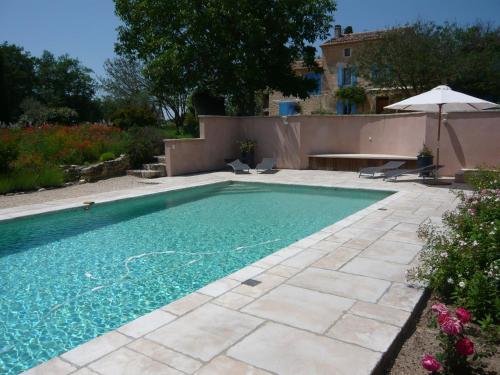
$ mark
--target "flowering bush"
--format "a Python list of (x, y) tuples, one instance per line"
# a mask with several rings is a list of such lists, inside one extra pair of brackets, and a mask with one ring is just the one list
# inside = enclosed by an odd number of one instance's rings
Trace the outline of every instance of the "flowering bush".
[[(423, 282), (440, 293), (442, 297), (467, 308), (479, 319), (487, 319), (498, 325), (500, 318), (500, 170), (482, 171), (474, 175), (469, 181), (473, 188), (472, 192), (458, 192), (459, 205), (457, 209), (444, 215), (441, 226), (424, 223), (419, 230), (419, 236), (427, 241), (420, 255), (419, 266), (409, 271), (408, 280), (414, 282)], [(450, 330), (456, 329), (450, 322)], [(464, 312), (458, 312), (459, 317)]]
[(16, 128), (6, 128), (0, 129), (0, 194), (22, 190), (31, 190), (39, 187), (60, 186), (64, 183), (64, 177), (60, 166), (71, 164), (83, 165), (106, 159), (113, 155), (128, 154), (133, 165), (137, 166), (145, 162), (152, 160), (152, 156), (163, 153), (163, 139), (170, 135), (167, 129), (142, 127), (129, 129), (125, 131), (116, 127), (97, 124), (90, 125), (62, 126), (44, 125), (36, 127)]
[(470, 374), (483, 374), (485, 366), (480, 360), (487, 354), (476, 353), (474, 343), (464, 334), (472, 317), (471, 313), (462, 307), (456, 308), (454, 315), (443, 303), (439, 303), (432, 306), (432, 310), (435, 314), (440, 330), (438, 337), (442, 351), (435, 356), (428, 354), (424, 355), (421, 362), (423, 368), (434, 374), (445, 374), (449, 375)]

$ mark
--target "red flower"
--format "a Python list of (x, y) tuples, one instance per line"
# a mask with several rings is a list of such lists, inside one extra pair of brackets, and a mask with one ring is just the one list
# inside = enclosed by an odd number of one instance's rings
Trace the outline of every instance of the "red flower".
[(473, 354), (474, 352), (474, 345), (472, 341), (467, 338), (462, 338), (456, 342), (455, 347), (457, 351), (457, 352), (463, 356), (468, 356)]
[(471, 319), (471, 313), (467, 310), (461, 307), (458, 307), (456, 310), (456, 315), (462, 324), (467, 324)]
[(447, 319), (451, 316), (449, 312), (447, 310), (446, 312), (440, 313), (437, 318), (439, 325), (442, 325), (446, 319)]
[(445, 318), (441, 324), (441, 327), (442, 331), (448, 335), (455, 336), (461, 333), (462, 331), (462, 324), (457, 318), (449, 316)]
[(434, 372), (438, 371), (441, 367), (441, 365), (436, 359), (436, 358), (431, 355), (424, 355), (424, 356), (421, 363), (422, 365), (427, 371)]

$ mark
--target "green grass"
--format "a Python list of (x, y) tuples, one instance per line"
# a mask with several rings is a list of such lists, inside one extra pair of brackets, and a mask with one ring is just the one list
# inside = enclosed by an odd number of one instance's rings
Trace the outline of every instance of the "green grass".
[(61, 169), (55, 166), (47, 166), (38, 172), (27, 169), (17, 170), (6, 175), (0, 175), (0, 194), (3, 194), (11, 192), (24, 191), (28, 191), (43, 187), (55, 187), (62, 186), (64, 182), (63, 173)]

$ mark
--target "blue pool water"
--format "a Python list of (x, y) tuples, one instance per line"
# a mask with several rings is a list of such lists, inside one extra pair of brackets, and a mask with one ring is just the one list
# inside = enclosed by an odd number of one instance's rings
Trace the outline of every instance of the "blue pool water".
[(211, 185), (94, 206), (89, 210), (78, 209), (14, 220), (0, 223), (0, 373), (13, 374), (23, 371), (198, 289), (267, 255), (323, 228), (389, 195), (385, 192), (249, 183), (220, 183)]

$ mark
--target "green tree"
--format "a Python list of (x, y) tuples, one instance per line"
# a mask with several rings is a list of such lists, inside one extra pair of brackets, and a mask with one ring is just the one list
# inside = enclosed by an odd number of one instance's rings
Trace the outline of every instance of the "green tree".
[(365, 44), (359, 51), (356, 58), (356, 63), (362, 76), (366, 78), (376, 87), (385, 87), (398, 88), (407, 96), (419, 94), (441, 84), (448, 84), (454, 89), (495, 100), (500, 100), (500, 29), (480, 24), (470, 27), (463, 28), (453, 24), (438, 25), (434, 23), (420, 21), (409, 26), (392, 28), (384, 34), (381, 40)]
[(163, 82), (160, 71), (158, 75), (154, 75), (155, 79), (151, 79), (149, 75), (145, 76), (144, 64), (137, 59), (124, 56), (120, 56), (111, 60), (106, 60), (104, 67), (106, 72), (106, 77), (101, 78), (101, 86), (108, 95), (110, 100), (114, 100), (117, 107), (125, 107), (129, 106), (138, 107), (144, 107), (142, 112), (153, 111), (157, 112), (159, 117), (165, 117), (169, 120), (173, 121), (179, 133), (183, 125), (187, 104), (187, 92), (171, 91), (171, 87), (170, 82)]
[(242, 0), (238, 1), (220, 0), (115, 0), (117, 14), (124, 24), (119, 29), (118, 51), (133, 55), (145, 61), (148, 74), (155, 84), (155, 90), (167, 92), (166, 98), (174, 94), (183, 95), (195, 91), (216, 96), (224, 96), (238, 107), (238, 114), (250, 114), (255, 106), (255, 92), (269, 89), (304, 98), (315, 85), (313, 80), (296, 75), (291, 67), (295, 60), (302, 59), (307, 67), (318, 69), (314, 61), (315, 54), (314, 41), (327, 37), (336, 7), (335, 0), (302, 0), (288, 1)]
[(96, 91), (97, 84), (91, 75), (92, 70), (82, 65), (78, 59), (72, 58), (68, 55), (64, 55), (56, 57), (48, 51), (44, 51), (41, 57), (36, 59), (35, 66), (36, 79), (34, 89), (34, 97), (48, 107), (65, 107), (70, 108), (77, 112), (79, 121), (90, 121), (95, 120), (98, 115), (98, 106), (94, 99)]
[(20, 47), (4, 42), (0, 47), (0, 122), (15, 122), (21, 113), (21, 103), (25, 97), (31, 95), (34, 81), (34, 59)]

